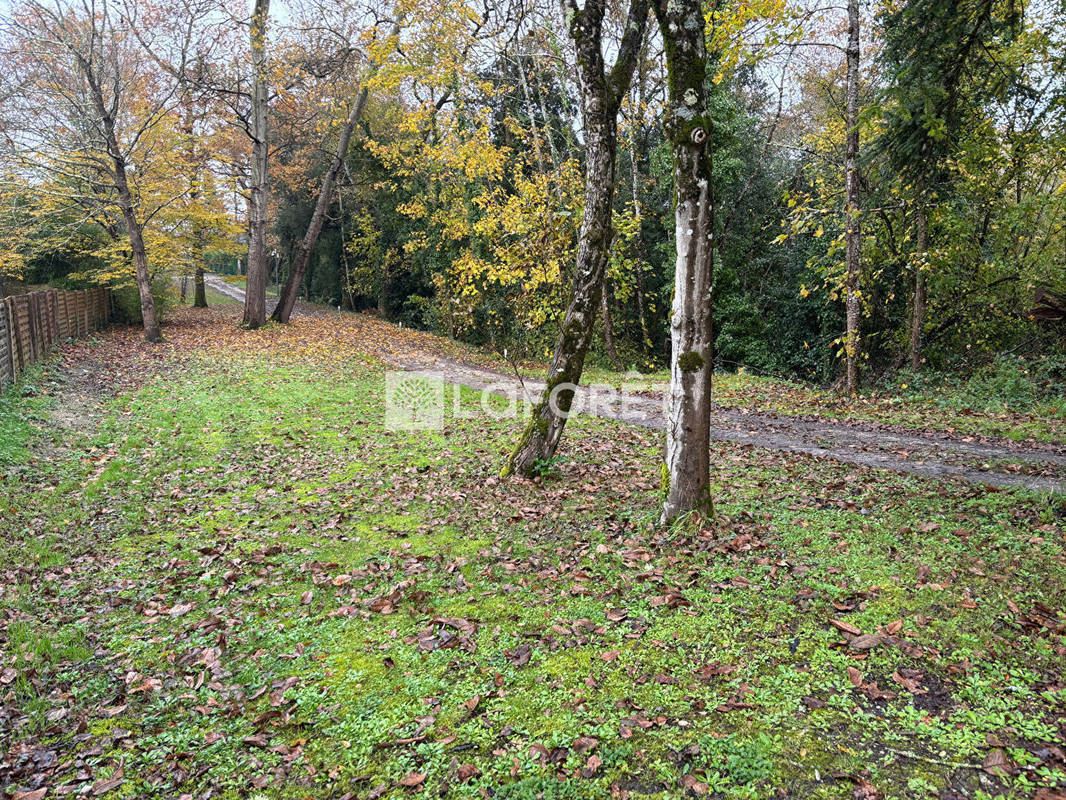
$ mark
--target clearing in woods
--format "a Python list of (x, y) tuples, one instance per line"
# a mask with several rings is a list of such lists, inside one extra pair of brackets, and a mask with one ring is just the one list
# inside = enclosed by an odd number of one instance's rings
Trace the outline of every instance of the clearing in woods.
[[(437, 371), (468, 387), (500, 377), (498, 364), (453, 344), (357, 315), (304, 312), (291, 326), (239, 332), (233, 304), (178, 312), (163, 346), (145, 345), (136, 330), (116, 330), (63, 347), (59, 360), (0, 399), (0, 505), (3, 515), (0, 771), (9, 796), (372, 798), (988, 797), (1056, 799), (1066, 778), (1063, 668), (1066, 661), (1064, 503), (1050, 483), (1064, 478), (1061, 422), (1005, 415), (965, 414), (875, 400), (849, 406), (817, 392), (741, 376), (722, 379), (713, 462), (717, 525), (670, 534), (657, 530), (661, 434), (647, 426), (585, 415), (571, 421), (561, 454), (540, 479), (499, 481), (495, 476), (521, 421), (458, 413), (449, 399), (442, 431), (387, 431), (383, 398), (387, 364)], [(477, 408), (478, 392), (461, 388), (460, 408)], [(932, 462), (942, 476), (913, 475)]]

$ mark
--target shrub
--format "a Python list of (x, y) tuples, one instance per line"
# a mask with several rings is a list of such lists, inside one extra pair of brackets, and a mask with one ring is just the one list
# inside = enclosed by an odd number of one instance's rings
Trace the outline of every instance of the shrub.
[[(112, 288), (113, 309), (116, 321), (121, 323), (133, 325), (143, 324), (139, 292), (135, 284)], [(169, 278), (159, 276), (152, 281), (152, 292), (155, 303), (157, 318), (162, 322), (175, 300), (175, 290)]]

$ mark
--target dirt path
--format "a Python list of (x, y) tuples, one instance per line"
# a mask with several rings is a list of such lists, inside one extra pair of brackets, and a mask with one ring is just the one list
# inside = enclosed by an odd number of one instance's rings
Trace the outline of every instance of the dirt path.
[(219, 293), (243, 303), (245, 298), (245, 293), (243, 288), (226, 282), (221, 276), (213, 274), (204, 274), (204, 280), (205, 284)]
[[(924, 433), (879, 423), (841, 420), (815, 416), (791, 416), (716, 407), (713, 411), (711, 427), (712, 439), (830, 459), (863, 466), (934, 478), (955, 478), (1001, 488), (1020, 487), (1066, 495), (1066, 446), (1020, 444), (1009, 440), (985, 440), (944, 433)], [(534, 397), (543, 390), (543, 382), (532, 377), (523, 379), (435, 354), (408, 351), (386, 357), (397, 368), (441, 377), (447, 382), (511, 397)], [(575, 404), (582, 412), (660, 431), (665, 427), (661, 393), (645, 391), (611, 399), (605, 389), (580, 387)], [(211, 274), (204, 279), (213, 289), (242, 302), (245, 290)]]

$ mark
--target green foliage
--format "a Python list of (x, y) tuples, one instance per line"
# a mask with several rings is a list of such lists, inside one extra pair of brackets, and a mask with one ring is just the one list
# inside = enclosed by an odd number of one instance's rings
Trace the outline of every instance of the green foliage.
[(1001, 356), (974, 370), (956, 371), (943, 373), (930, 371), (915, 373), (904, 371), (896, 375), (886, 388), (906, 396), (929, 400), (941, 406), (958, 410), (978, 410), (992, 412), (1006, 410), (1022, 413), (1044, 414), (1066, 418), (1066, 359), (1059, 356), (1045, 356), (1032, 358)]

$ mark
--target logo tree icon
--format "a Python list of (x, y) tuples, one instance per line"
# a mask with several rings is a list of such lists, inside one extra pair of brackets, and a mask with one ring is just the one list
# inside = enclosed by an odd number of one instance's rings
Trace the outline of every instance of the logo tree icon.
[(426, 416), (437, 408), (437, 393), (430, 381), (423, 377), (418, 376), (407, 379), (399, 383), (393, 395), (394, 406), (403, 413), (403, 421), (415, 426), (424, 421)]

